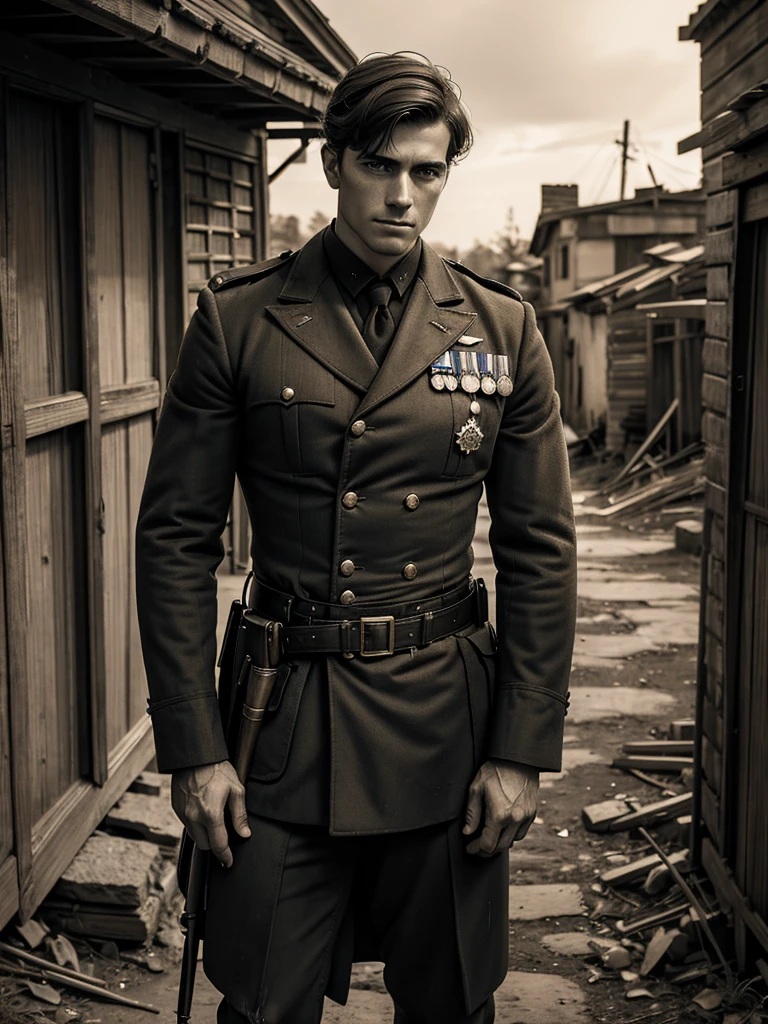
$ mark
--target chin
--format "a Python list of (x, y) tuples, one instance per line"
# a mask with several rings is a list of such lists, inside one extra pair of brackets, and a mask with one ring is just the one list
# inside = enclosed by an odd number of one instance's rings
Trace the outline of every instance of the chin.
[(401, 238), (395, 237), (384, 237), (378, 236), (365, 241), (372, 252), (382, 255), (390, 256), (405, 253), (414, 244), (416, 237)]

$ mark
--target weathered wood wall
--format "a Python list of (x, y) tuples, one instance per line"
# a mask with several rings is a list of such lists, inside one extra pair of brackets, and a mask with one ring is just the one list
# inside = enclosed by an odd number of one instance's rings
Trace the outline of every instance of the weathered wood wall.
[[(161, 396), (181, 338), (165, 338), (166, 324), (185, 324), (193, 291), (218, 268), (256, 260), (264, 253), (266, 198), (264, 138), (242, 133), (203, 115), (193, 118), (169, 101), (147, 102), (147, 95), (122, 84), (103, 87), (78, 65), (0, 36), (0, 415), (1, 424), (0, 657), (0, 928), (18, 910), (23, 918), (32, 913), (90, 833), (153, 754), (135, 606), (133, 553), (135, 522)], [(185, 152), (201, 176), (202, 189), (188, 205), (184, 182)], [(186, 272), (187, 243), (195, 272)]]
[(768, 950), (768, 895), (764, 857), (768, 835), (768, 743), (768, 649), (765, 626), (768, 619), (768, 408), (764, 400), (768, 383), (768, 322), (765, 303), (768, 290), (768, 185), (764, 183), (768, 174), (768, 99), (761, 88), (768, 65), (768, 3), (764, 0), (708, 1), (693, 14), (680, 36), (701, 43), (702, 129), (698, 139), (702, 146), (704, 183), (707, 194), (707, 307), (702, 386), (703, 404), (702, 432), (706, 445), (706, 505), (702, 607), (702, 641), (697, 701), (696, 799), (702, 822), (694, 815), (694, 846), (718, 892), (722, 905), (734, 913), (739, 961), (742, 966)]

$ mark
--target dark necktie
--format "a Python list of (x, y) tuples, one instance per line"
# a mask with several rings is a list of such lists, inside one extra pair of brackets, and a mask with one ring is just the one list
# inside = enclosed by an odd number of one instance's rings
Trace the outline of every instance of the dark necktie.
[(389, 303), (392, 297), (392, 289), (389, 281), (375, 281), (367, 292), (367, 297), (370, 304), (370, 308), (363, 327), (363, 337), (377, 363), (381, 365), (395, 332), (395, 324), (389, 307)]

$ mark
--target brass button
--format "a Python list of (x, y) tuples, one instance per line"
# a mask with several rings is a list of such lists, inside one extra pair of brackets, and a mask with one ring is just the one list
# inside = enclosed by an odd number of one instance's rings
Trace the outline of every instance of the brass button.
[(340, 603), (343, 605), (350, 605), (355, 602), (356, 598), (354, 593), (350, 590), (346, 590), (341, 594), (340, 599)]
[(405, 506), (410, 510), (414, 510), (418, 508), (420, 504), (420, 499), (418, 495), (414, 493), (410, 493), (405, 497), (404, 502)]
[(366, 424), (364, 420), (360, 419), (361, 420), (357, 420), (351, 425), (350, 430), (353, 436), (358, 437), (364, 433), (366, 429)]
[(353, 491), (349, 491), (344, 494), (342, 498), (342, 503), (345, 508), (350, 509), (354, 508), (358, 502), (358, 495)]
[(355, 564), (351, 559), (347, 559), (342, 561), (339, 567), (339, 571), (341, 575), (347, 577), (352, 575), (355, 570)]
[(282, 389), (281, 394), (281, 398), (286, 401), (290, 401), (294, 397), (295, 393), (294, 389), (288, 386), (287, 386)]
[(414, 563), (407, 563), (403, 568), (402, 573), (406, 580), (411, 580), (416, 577), (418, 569)]

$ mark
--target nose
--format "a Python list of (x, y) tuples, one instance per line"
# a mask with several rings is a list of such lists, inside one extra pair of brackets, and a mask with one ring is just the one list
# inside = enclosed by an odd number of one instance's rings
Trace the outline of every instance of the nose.
[(411, 192), (411, 182), (408, 174), (404, 173), (394, 178), (391, 184), (388, 197), (388, 205), (403, 210), (407, 210), (412, 206), (413, 200)]

